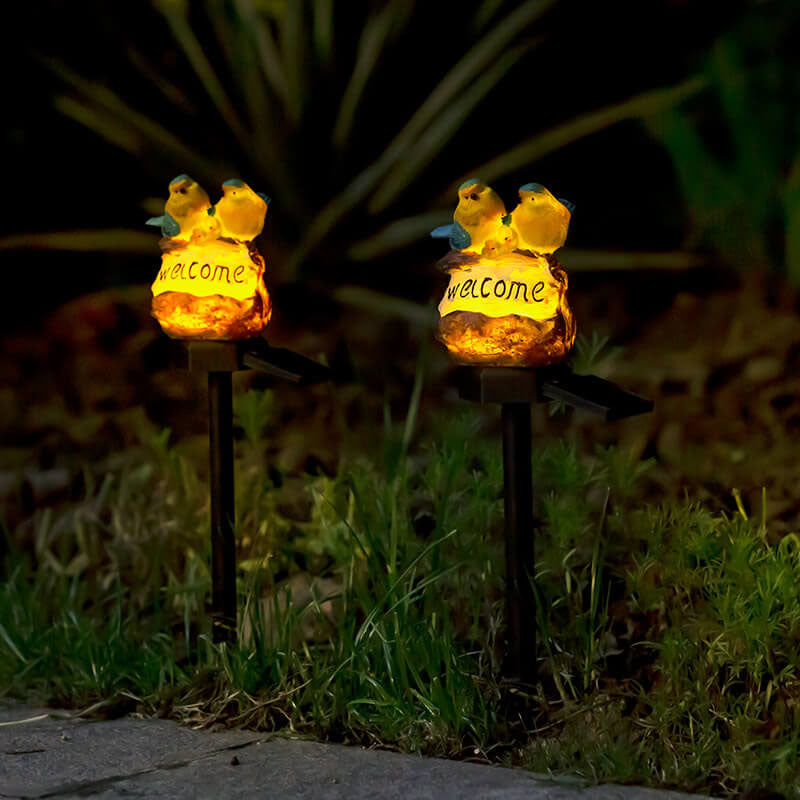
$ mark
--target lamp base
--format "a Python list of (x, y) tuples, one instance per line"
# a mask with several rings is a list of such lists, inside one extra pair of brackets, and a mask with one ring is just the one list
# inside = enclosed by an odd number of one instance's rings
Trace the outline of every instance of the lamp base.
[(574, 323), (571, 311), (564, 303), (564, 310), (548, 320), (537, 320), (517, 315), (490, 317), (478, 312), (456, 311), (440, 318), (438, 329), (438, 337), (448, 350), (455, 361), (465, 365), (511, 367), (538, 367), (559, 363), (569, 354), (574, 340)]

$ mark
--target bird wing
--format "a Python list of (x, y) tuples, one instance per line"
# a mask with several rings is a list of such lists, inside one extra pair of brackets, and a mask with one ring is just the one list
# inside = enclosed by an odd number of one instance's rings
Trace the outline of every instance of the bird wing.
[(429, 233), (432, 238), (450, 238), (453, 232), (455, 225), (453, 223), (442, 226), (439, 226)]
[(451, 248), (457, 250), (462, 250), (470, 246), (472, 240), (470, 235), (466, 229), (458, 222), (454, 222), (452, 227), (453, 229), (449, 239)]
[(575, 204), (563, 198), (556, 198), (560, 203), (566, 207), (568, 211), (569, 211), (571, 215), (575, 208)]
[(433, 238), (448, 238), (451, 249), (456, 250), (462, 250), (470, 246), (471, 242), (471, 236), (463, 226), (459, 222), (455, 222), (450, 224), (437, 227), (429, 234)]
[(168, 213), (166, 211), (162, 218), (161, 225), (161, 230), (164, 237), (174, 237), (180, 233), (180, 224)]

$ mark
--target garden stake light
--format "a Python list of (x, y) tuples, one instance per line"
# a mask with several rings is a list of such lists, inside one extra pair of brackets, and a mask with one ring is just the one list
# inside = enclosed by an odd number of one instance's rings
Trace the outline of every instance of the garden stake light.
[(329, 369), (294, 352), (270, 346), (260, 335), (270, 319), (271, 302), (263, 281), (264, 261), (252, 242), (262, 229), (270, 198), (254, 192), (238, 178), (224, 182), (222, 199), (213, 207), (204, 189), (184, 174), (172, 180), (164, 215), (147, 221), (161, 228), (162, 267), (153, 285), (152, 313), (168, 336), (185, 341), (185, 364), (190, 370), (207, 372), (208, 390), (211, 518), (212, 629), (214, 642), (235, 640), (237, 630), (234, 477), (234, 450), (232, 424), (232, 372), (254, 368), (282, 379), (304, 384), (328, 379)]
[(612, 420), (649, 412), (654, 404), (594, 375), (576, 375), (562, 362), (573, 346), (576, 332), (574, 318), (566, 300), (567, 274), (551, 254), (564, 243), (573, 205), (556, 198), (540, 184), (526, 184), (520, 188), (520, 203), (510, 215), (495, 192), (477, 179), (462, 183), (453, 224), (434, 229), (433, 237), (450, 239), (451, 251), (439, 264), (450, 274), (450, 283), (439, 306), (439, 337), (456, 361), (465, 365), (458, 373), (459, 396), (473, 402), (501, 404), (502, 414), (506, 572), (506, 653), (503, 670), (507, 678), (531, 685), (536, 677), (536, 607), (534, 589), (534, 537), (531, 434), (531, 403), (557, 401), (592, 411)]

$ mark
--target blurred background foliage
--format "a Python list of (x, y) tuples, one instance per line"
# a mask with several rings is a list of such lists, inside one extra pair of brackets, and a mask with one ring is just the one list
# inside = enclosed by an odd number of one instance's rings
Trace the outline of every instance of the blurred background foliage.
[(645, 120), (648, 129), (668, 150), (682, 189), (688, 216), (687, 247), (712, 249), (726, 264), (742, 270), (769, 267), (785, 273), (794, 285), (800, 283), (800, 76), (794, 42), (800, 31), (800, 10), (795, 4), (759, 3), (713, 42), (702, 66), (709, 89), (680, 108), (670, 108)]
[[(36, 286), (39, 308), (84, 290), (151, 281), (157, 266), (156, 238), (141, 223), (161, 208), (170, 178), (188, 171), (214, 195), (223, 180), (237, 174), (274, 198), (262, 246), (269, 263), (269, 287), (300, 281), (330, 292), (352, 284), (426, 303), (433, 294), (435, 249), (426, 232), (451, 217), (456, 184), (473, 173), (492, 183), (513, 206), (518, 185), (535, 179), (578, 204), (565, 263), (571, 269), (686, 268), (711, 252), (732, 266), (770, 265), (800, 280), (800, 169), (797, 151), (797, 56), (791, 46), (800, 12), (788, 0), (695, 3), (667, 0), (576, 5), (562, 0), (473, 0), (456, 4), (385, 0), (164, 0), (145, 3), (48, 0), (26, 6), (29, 17), (11, 51), (18, 79), (8, 86), (15, 112), (6, 131), (6, 152), (18, 202), (5, 216), (0, 246), (23, 280)], [(19, 303), (5, 299), (5, 321), (22, 318)]]

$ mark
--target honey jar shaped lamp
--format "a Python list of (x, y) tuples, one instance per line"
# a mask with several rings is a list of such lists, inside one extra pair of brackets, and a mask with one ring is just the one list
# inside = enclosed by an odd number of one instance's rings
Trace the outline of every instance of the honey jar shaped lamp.
[(451, 277), (439, 307), (438, 337), (456, 361), (466, 365), (517, 367), (538, 367), (557, 363), (565, 359), (573, 346), (576, 332), (574, 318), (567, 301), (567, 274), (552, 254), (564, 244), (573, 206), (567, 201), (557, 198), (540, 183), (528, 183), (519, 188), (519, 204), (509, 214), (499, 194), (478, 179), (470, 179), (460, 186), (452, 224), (438, 227), (430, 234), (435, 238), (448, 238), (451, 251), (438, 263)]
[(171, 181), (163, 216), (148, 219), (146, 224), (161, 227), (162, 266), (152, 286), (152, 313), (168, 336), (184, 340), (235, 341), (259, 336), (271, 317), (271, 300), (263, 281), (265, 262), (252, 241), (262, 232), (270, 198), (254, 191), (237, 177), (222, 183), (222, 197), (213, 206), (206, 191), (188, 175), (179, 175)]

